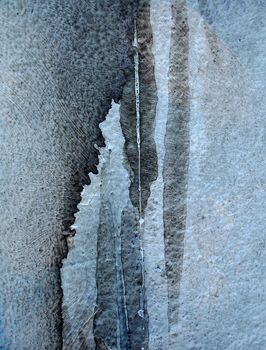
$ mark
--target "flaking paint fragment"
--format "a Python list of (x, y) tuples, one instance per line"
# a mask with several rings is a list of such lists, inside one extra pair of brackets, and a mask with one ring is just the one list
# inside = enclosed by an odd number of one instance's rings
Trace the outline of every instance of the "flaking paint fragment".
[[(120, 125), (119, 104), (113, 103), (105, 121), (100, 125), (105, 141), (106, 147), (100, 149), (98, 175), (91, 175), (91, 184), (85, 187), (82, 193), (82, 198), (73, 228), (76, 230), (73, 246), (70, 250), (67, 258), (64, 262), (62, 270), (62, 279), (64, 295), (63, 303), (64, 323), (64, 337), (66, 348), (78, 345), (78, 333), (82, 330), (87, 318), (94, 314), (90, 321), (91, 325), (86, 337), (87, 345), (92, 347), (93, 341), (93, 321), (103, 312), (108, 310), (100, 310), (97, 304), (97, 280), (103, 271), (97, 270), (101, 264), (98, 260), (97, 246), (99, 227), (103, 219), (100, 214), (103, 207), (103, 203), (108, 198), (113, 230), (110, 241), (106, 242), (113, 251), (115, 261), (114, 266), (110, 266), (110, 270), (114, 269), (116, 273), (116, 285), (120, 287), (117, 291), (117, 298), (121, 300), (112, 306), (116, 308), (117, 320), (122, 319), (117, 306), (121, 303), (124, 314), (124, 322), (127, 330), (127, 321), (124, 290), (123, 271), (121, 259), (121, 239), (120, 235), (122, 211), (129, 201), (128, 191), (129, 185), (129, 177), (124, 165), (124, 158), (123, 154), (124, 140)], [(120, 322), (117, 326), (117, 334), (112, 334), (118, 340), (117, 349), (119, 345), (122, 335)], [(104, 324), (107, 329), (109, 324)]]
[(157, 90), (158, 101), (156, 105), (155, 124), (154, 140), (156, 145), (156, 150), (158, 158), (158, 176), (151, 186), (151, 192), (145, 210), (145, 228), (144, 233), (145, 263), (147, 305), (147, 309), (149, 316), (149, 349), (168, 349), (168, 304), (167, 281), (165, 271), (165, 258), (163, 216), (163, 164), (165, 156), (165, 139), (168, 110), (168, 84), (169, 62), (170, 47), (172, 23), (171, 14), (171, 5), (169, 1), (153, 0), (150, 3), (152, 36), (153, 36), (152, 52), (154, 57), (155, 75)]

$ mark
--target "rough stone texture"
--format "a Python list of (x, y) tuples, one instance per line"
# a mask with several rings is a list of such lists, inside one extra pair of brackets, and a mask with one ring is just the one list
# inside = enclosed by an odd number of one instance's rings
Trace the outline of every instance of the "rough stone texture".
[(2, 0), (0, 6), (0, 37), (1, 41), (0, 82), (0, 111), (1, 163), (0, 167), (1, 209), (1, 220), (0, 309), (1, 319), (0, 328), (1, 346), (5, 349), (57, 349), (61, 347), (62, 328), (61, 309), (62, 293), (60, 283), (59, 268), (66, 251), (62, 235), (73, 222), (73, 218), (83, 185), (89, 181), (88, 173), (96, 170), (98, 152), (93, 144), (103, 145), (99, 124), (108, 112), (112, 98), (119, 99), (124, 81), (124, 70), (132, 64), (128, 57), (131, 37), (134, 1), (92, 1), (72, 0), (68, 1)]

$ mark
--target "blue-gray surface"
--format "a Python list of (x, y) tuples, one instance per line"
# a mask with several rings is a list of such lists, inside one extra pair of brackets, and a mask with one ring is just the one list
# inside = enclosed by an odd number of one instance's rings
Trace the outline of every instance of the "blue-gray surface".
[(0, 87), (0, 128), (1, 150), (0, 181), (1, 200), (0, 281), (0, 326), (1, 346), (5, 349), (59, 349), (62, 343), (61, 290), (59, 270), (62, 256), (66, 256), (63, 234), (73, 222), (73, 218), (83, 185), (88, 182), (88, 172), (94, 171), (98, 153), (93, 144), (104, 145), (98, 125), (104, 118), (111, 105), (111, 98), (119, 98), (124, 78), (124, 71), (129, 66), (128, 53), (134, 1), (99, 1), (93, 0), (41, 1), (0, 0)]
[[(151, 24), (153, 62), (157, 97), (147, 101), (144, 96), (145, 88), (140, 82), (140, 104), (146, 107), (144, 118), (150, 118), (152, 136), (156, 145), (157, 167), (157, 178), (152, 181), (140, 228), (130, 243), (132, 254), (126, 256), (123, 235), (118, 225), (113, 227), (114, 239), (111, 248), (100, 245), (106, 254), (113, 250), (113, 259), (105, 268), (111, 279), (111, 272), (121, 263), (125, 282), (127, 278), (127, 259), (133, 259), (137, 239), (144, 255), (144, 288), (146, 302), (144, 316), (148, 324), (148, 340), (144, 338), (143, 348), (158, 349), (263, 349), (266, 345), (265, 244), (266, 199), (265, 188), (265, 108), (263, 100), (266, 62), (263, 56), (266, 41), (263, 3), (245, 4), (241, 2), (199, 2), (171, 1), (152, 0), (150, 4), (150, 16), (145, 17)], [(77, 235), (63, 269), (65, 304), (74, 316), (82, 306), (89, 311), (91, 326), (86, 329), (88, 338), (93, 342), (93, 333), (98, 334), (92, 319), (94, 313), (107, 314), (101, 318), (105, 330), (101, 335), (103, 344), (112, 349), (124, 349), (122, 340), (126, 335), (131, 343), (132, 325), (122, 332), (124, 322), (119, 313), (119, 301), (114, 308), (97, 311), (105, 305), (98, 305), (97, 282), (100, 277), (95, 271), (104, 254), (97, 252), (97, 244), (88, 240), (95, 234), (95, 240), (101, 240), (96, 226), (104, 219), (102, 208), (108, 203), (94, 187), (103, 184), (105, 196), (110, 190), (112, 222), (120, 221), (130, 196), (122, 184), (120, 173), (122, 166), (117, 165), (119, 172), (113, 171), (114, 162), (107, 161), (109, 152), (101, 151), (108, 171), (100, 168), (93, 187), (86, 186), (76, 222)], [(124, 295), (125, 318), (132, 312), (139, 313), (141, 301), (132, 305), (130, 298), (135, 292), (133, 280), (128, 291), (126, 283), (122, 288), (117, 279), (117, 288), (109, 294)], [(117, 134), (110, 118), (113, 113), (120, 114), (117, 110), (109, 113), (104, 129), (107, 145), (112, 150), (113, 136), (121, 146), (128, 141)], [(148, 58), (143, 38), (139, 38), (140, 62)], [(117, 313), (117, 328), (108, 324), (108, 310)], [(130, 118), (131, 112), (124, 93), (120, 109)], [(119, 255), (115, 255), (116, 235), (121, 236)], [(130, 153), (124, 153), (124, 167), (129, 170)], [(75, 268), (78, 272), (76, 285), (72, 286), (71, 277)], [(140, 20), (137, 24), (138, 35), (142, 37), (143, 25)], [(72, 315), (72, 331), (78, 332), (76, 319)], [(96, 216), (90, 220), (91, 205), (95, 210)], [(153, 111), (153, 104), (157, 105), (154, 117), (146, 111)], [(116, 158), (117, 164), (122, 164), (121, 153)], [(77, 290), (85, 279), (84, 288)], [(85, 324), (81, 317), (77, 324)]]
[[(117, 0), (109, 10), (110, 2), (60, 2), (49, 6), (35, 2), (1, 1), (2, 26), (0, 30), (2, 46), (1, 67), (1, 140), (3, 160), (0, 173), (2, 206), (1, 221), (0, 349), (58, 349), (64, 344), (64, 349), (84, 349), (219, 350), (261, 350), (266, 348), (266, 163), (266, 108), (265, 99), (266, 75), (266, 2), (258, 0), (153, 0), (140, 2), (136, 27), (139, 46), (130, 52), (135, 58), (135, 71), (128, 53), (133, 27), (129, 28), (133, 9), (129, 2), (125, 9)], [(80, 192), (100, 153), (99, 173), (92, 176), (92, 183), (84, 188), (75, 224), (76, 237), (68, 237), (69, 252), (61, 269), (63, 300), (59, 275), (59, 265), (66, 248), (57, 242), (64, 230), (69, 230)], [(140, 154), (138, 147), (137, 111), (140, 112)], [(137, 102), (136, 82), (138, 74), (140, 83), (140, 106)], [(114, 103), (110, 112), (111, 98), (123, 97), (119, 106)], [(100, 125), (106, 144), (105, 150), (98, 125), (107, 114), (106, 121)], [(99, 151), (92, 147), (95, 142), (100, 146)], [(136, 74), (136, 56), (140, 62)], [(62, 326), (60, 307), (65, 321)], [(126, 67), (125, 80), (122, 71)]]

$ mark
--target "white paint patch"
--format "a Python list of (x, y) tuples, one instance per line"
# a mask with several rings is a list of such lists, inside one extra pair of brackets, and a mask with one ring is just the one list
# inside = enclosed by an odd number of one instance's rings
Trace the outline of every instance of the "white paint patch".
[[(119, 105), (113, 103), (105, 121), (100, 125), (105, 141), (106, 147), (100, 150), (98, 170), (98, 175), (90, 174), (91, 184), (85, 187), (82, 193), (82, 200), (78, 207), (79, 211), (76, 215), (75, 225), (72, 226), (76, 230), (76, 234), (73, 240), (73, 245), (63, 263), (63, 267), (61, 271), (63, 292), (64, 292), (63, 307), (67, 308), (67, 314), (65, 321), (71, 324), (74, 332), (72, 339), (78, 336), (79, 330), (83, 328), (83, 323), (87, 321), (80, 315), (88, 312), (88, 319), (97, 310), (96, 301), (97, 294), (96, 283), (97, 247), (97, 236), (100, 218), (99, 215), (101, 203), (101, 192), (104, 191), (105, 195), (110, 201), (115, 231), (114, 233), (116, 252), (116, 265), (118, 274), (121, 267), (121, 239), (120, 235), (121, 223), (121, 213), (129, 201), (129, 190), (130, 182), (128, 173), (124, 166), (124, 137), (121, 130), (120, 121)], [(117, 344), (119, 344), (120, 335), (118, 332), (117, 337)], [(117, 278), (123, 277), (123, 274)]]
[(164, 240), (163, 209), (163, 165), (165, 154), (165, 148), (164, 143), (168, 110), (168, 76), (170, 47), (171, 29), (172, 21), (170, 1), (152, 0), (150, 4), (150, 14), (153, 37), (153, 53), (155, 61), (155, 76), (157, 88), (158, 99), (155, 122), (156, 123), (154, 136), (158, 159), (158, 177), (155, 182), (151, 185), (151, 192), (145, 212), (144, 246), (145, 256), (147, 307), (149, 318), (149, 348), (158, 350), (168, 349), (168, 324), (167, 320), (168, 300), (167, 283), (165, 269)]

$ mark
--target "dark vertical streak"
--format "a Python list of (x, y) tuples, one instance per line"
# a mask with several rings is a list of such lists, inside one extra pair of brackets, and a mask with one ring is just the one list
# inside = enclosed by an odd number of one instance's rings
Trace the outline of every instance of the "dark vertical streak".
[(154, 138), (155, 122), (157, 98), (157, 94), (154, 70), (154, 58), (152, 52), (152, 42), (153, 44), (152, 30), (150, 22), (150, 6), (148, 2), (143, 1), (137, 23), (138, 28), (139, 52), (140, 93), (140, 97), (141, 139), (141, 174), (142, 200), (142, 208), (144, 212), (150, 193), (150, 184), (157, 179), (158, 173), (158, 166), (156, 148)]
[(129, 333), (129, 340), (128, 349), (136, 349), (147, 348), (148, 338), (148, 319), (146, 307), (144, 304), (144, 319), (138, 313), (142, 306), (140, 304), (140, 296), (142, 292), (142, 269), (139, 251), (140, 247), (139, 240), (139, 215), (138, 210), (130, 205), (129, 205), (122, 211), (121, 224), (122, 256), (124, 277), (125, 287), (126, 303), (128, 319)]
[[(127, 310), (125, 299), (125, 295), (126, 291), (125, 292), (124, 277), (124, 270), (123, 266), (121, 253), (122, 247), (121, 248), (122, 242), (116, 238), (116, 243), (115, 241), (116, 247), (115, 246), (116, 254), (116, 266), (117, 288), (117, 300), (118, 316), (119, 324), (120, 340), (119, 338), (120, 344), (120, 349), (128, 349), (129, 347), (128, 321)], [(117, 227), (117, 236), (121, 234), (121, 227)]]
[(165, 146), (166, 152), (165, 156), (163, 173), (164, 183), (164, 222), (165, 244), (166, 269), (168, 288), (168, 311), (169, 329), (172, 324), (177, 324), (179, 302), (178, 302), (183, 260), (184, 241), (184, 237), (186, 226), (186, 202), (187, 180), (189, 152), (189, 94), (188, 71), (188, 53), (189, 49), (187, 9), (185, 0), (182, 0), (172, 5), (172, 11), (173, 25), (171, 39), (169, 77), (169, 105), (165, 141)]
[[(140, 159), (141, 167), (140, 171), (142, 194), (142, 211), (144, 211), (150, 194), (150, 186), (152, 182), (156, 180), (158, 172), (156, 148), (154, 138), (155, 119), (157, 98), (156, 87), (154, 72), (154, 61), (151, 49), (152, 45), (152, 31), (150, 23), (150, 7), (148, 1), (140, 1), (137, 22), (137, 27), (139, 47), (139, 67), (140, 89), (140, 115), (141, 161)], [(134, 72), (133, 69), (128, 71), (128, 79), (123, 92), (121, 107), (121, 124), (125, 140), (125, 152), (132, 171), (131, 176), (130, 197), (133, 205), (138, 208), (139, 207), (138, 180), (138, 155), (136, 129), (136, 114), (135, 101), (134, 78)]]
[[(136, 23), (138, 36), (139, 64), (140, 97), (140, 172), (142, 213), (140, 213), (138, 188), (139, 184), (139, 177), (138, 150), (136, 130), (136, 115), (134, 69), (129, 70), (127, 82), (124, 87), (121, 103), (120, 113), (121, 117), (121, 125), (125, 140), (125, 156), (128, 162), (128, 170), (130, 174), (131, 185), (130, 186), (130, 197), (133, 207), (130, 205), (125, 208), (122, 217), (121, 240), (122, 238), (122, 256), (129, 331), (129, 349), (148, 349), (148, 316), (146, 302), (145, 288), (143, 278), (143, 269), (140, 251), (140, 238), (139, 215), (144, 213), (150, 193), (150, 188), (151, 184), (157, 177), (158, 172), (156, 148), (154, 138), (155, 119), (157, 98), (156, 87), (154, 72), (154, 61), (151, 49), (152, 45), (152, 31), (150, 23), (150, 7), (148, 1), (140, 1)], [(141, 316), (142, 308), (144, 313), (143, 317)], [(140, 302), (143, 298), (144, 305)]]

